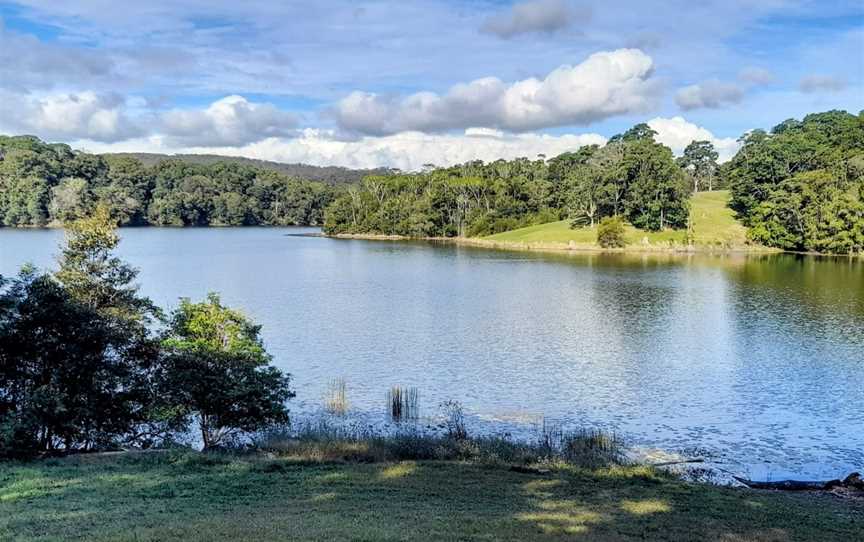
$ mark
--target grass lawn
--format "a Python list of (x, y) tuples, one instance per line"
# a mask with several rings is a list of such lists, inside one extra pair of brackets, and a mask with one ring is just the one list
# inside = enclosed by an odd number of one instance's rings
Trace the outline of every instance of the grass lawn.
[(204, 540), (208, 541), (277, 540), (639, 540), (864, 540), (864, 509), (861, 504), (821, 495), (765, 493), (685, 483), (643, 467), (612, 467), (595, 470), (561, 468), (542, 475), (513, 473), (505, 467), (453, 462), (322, 463), (273, 458), (206, 456), (189, 452), (114, 456), (88, 456), (28, 463), (0, 463), (0, 540)]
[[(743, 246), (746, 241), (746, 228), (735, 219), (732, 210), (727, 207), (730, 195), (728, 191), (697, 192), (691, 199), (691, 216), (696, 244), (704, 245)], [(573, 230), (567, 220), (523, 228), (485, 237), (491, 241), (537, 243), (568, 243), (572, 241), (580, 245), (594, 245), (596, 241), (596, 229), (585, 227)], [(645, 237), (652, 244), (665, 244), (671, 242), (681, 244), (686, 243), (686, 232), (682, 230), (670, 230), (659, 232), (641, 231), (627, 224), (625, 236), (628, 244), (639, 245)]]

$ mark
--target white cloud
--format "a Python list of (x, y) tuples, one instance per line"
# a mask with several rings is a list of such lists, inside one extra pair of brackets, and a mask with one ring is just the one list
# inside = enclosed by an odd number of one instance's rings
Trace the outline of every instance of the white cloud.
[(128, 151), (170, 153), (208, 153), (241, 156), (291, 163), (298, 162), (316, 165), (334, 165), (355, 168), (394, 167), (404, 170), (419, 170), (427, 163), (446, 166), (477, 159), (492, 161), (500, 158), (533, 157), (540, 153), (550, 157), (590, 144), (603, 144), (607, 139), (597, 134), (572, 134), (556, 136), (537, 134), (506, 134), (494, 130), (474, 128), (457, 135), (426, 134), (418, 132), (408, 132), (382, 137), (365, 137), (355, 140), (339, 140), (333, 132), (313, 129), (305, 129), (294, 139), (272, 138), (239, 147), (177, 147), (162, 138), (154, 137), (110, 145), (78, 142), (73, 145), (94, 152), (115, 152)]
[(706, 140), (712, 142), (719, 155), (719, 161), (724, 162), (730, 159), (737, 151), (740, 146), (734, 138), (719, 138), (715, 136), (708, 130), (687, 121), (682, 117), (677, 116), (670, 118), (657, 117), (647, 122), (650, 127), (657, 132), (655, 140), (671, 148), (674, 154), (681, 156), (685, 147), (695, 140)]
[(216, 101), (204, 110), (175, 110), (164, 113), (161, 117), (159, 131), (163, 134), (186, 146), (242, 145), (270, 137), (282, 137), (292, 135), (297, 123), (296, 117), (290, 113), (279, 109), (271, 104), (250, 102), (242, 96), (232, 95)]
[(847, 87), (847, 82), (844, 78), (827, 75), (817, 75), (813, 74), (802, 78), (799, 84), (799, 89), (803, 92), (807, 93), (830, 92), (839, 92), (843, 90)]
[(372, 135), (396, 134), (405, 131), (433, 132), (479, 126), (521, 131), (546, 127), (588, 123), (623, 114), (647, 111), (654, 106), (659, 84), (652, 78), (653, 62), (649, 56), (637, 49), (620, 49), (615, 51), (595, 53), (576, 66), (564, 65), (554, 70), (542, 80), (531, 78), (507, 84), (495, 77), (488, 77), (453, 86), (445, 95), (421, 92), (403, 98), (356, 91), (338, 103), (335, 114), (340, 126), (346, 129)]
[(744, 93), (743, 89), (734, 83), (726, 83), (716, 80), (710, 80), (705, 82), (685, 87), (678, 91), (675, 98), (676, 103), (684, 110), (690, 110), (702, 108), (720, 108), (729, 105), (738, 103), (743, 99)]
[(482, 32), (496, 35), (504, 39), (508, 39), (518, 35), (530, 33), (553, 33), (567, 28), (577, 20), (581, 22), (586, 22), (590, 19), (591, 11), (587, 8), (575, 9), (571, 4), (564, 0), (533, 0), (515, 4), (506, 12), (488, 18), (481, 27)]
[(4, 92), (0, 97), (3, 103), (3, 115), (0, 119), (0, 127), (11, 133), (31, 133), (46, 139), (63, 139), (82, 138), (97, 141), (109, 142), (121, 140), (141, 134), (141, 130), (123, 112), (123, 101), (119, 96), (95, 94), (92, 90), (78, 93), (33, 96)]

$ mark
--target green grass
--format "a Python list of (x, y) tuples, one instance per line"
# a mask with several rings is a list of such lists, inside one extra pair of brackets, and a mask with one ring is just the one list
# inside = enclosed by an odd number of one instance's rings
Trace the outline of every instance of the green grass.
[(864, 510), (860, 504), (827, 496), (765, 493), (685, 483), (643, 467), (612, 467), (589, 470), (563, 466), (541, 475), (515, 473), (499, 466), (451, 462), (324, 463), (255, 456), (217, 456), (175, 452), (113, 456), (85, 456), (28, 463), (0, 463), (0, 540), (202, 540), (212, 541), (273, 540), (644, 540), (861, 540), (864, 535)]
[[(746, 228), (735, 219), (734, 214), (727, 206), (730, 196), (728, 191), (699, 192), (691, 198), (691, 216), (695, 243), (701, 245), (714, 245), (724, 247), (740, 247), (746, 243)], [(565, 220), (509, 231), (486, 237), (487, 240), (505, 242), (534, 243), (574, 243), (585, 246), (589, 245), (596, 246), (596, 228), (586, 227), (575, 229), (570, 229), (570, 222)], [(646, 237), (651, 245), (664, 245), (670, 243), (682, 245), (686, 243), (686, 230), (670, 230), (659, 232), (641, 231), (627, 224), (625, 234), (628, 245), (641, 245)]]

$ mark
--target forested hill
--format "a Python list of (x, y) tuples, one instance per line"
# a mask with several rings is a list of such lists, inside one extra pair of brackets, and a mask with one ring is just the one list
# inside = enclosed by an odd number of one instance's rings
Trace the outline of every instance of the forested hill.
[(741, 137), (742, 147), (731, 161), (718, 165), (718, 154), (709, 141), (693, 141), (676, 160), (669, 149), (656, 141), (654, 131), (643, 123), (613, 138), (604, 146), (591, 145), (549, 159), (473, 162), (433, 171), (366, 177), (359, 187), (352, 186), (328, 207), (325, 224), (327, 233), (388, 234), (411, 236), (485, 236), (538, 224), (568, 219), (574, 228), (590, 227), (604, 217), (619, 216), (637, 229), (657, 232), (668, 229), (693, 229), (689, 214), (691, 193), (706, 189), (730, 189), (736, 217), (748, 227), (749, 241), (788, 250), (836, 253), (861, 253), (864, 249), (864, 113), (854, 115), (844, 111), (828, 111), (782, 122), (769, 131), (754, 130)]
[(122, 225), (197, 226), (283, 225), (321, 225), (324, 210), (340, 189), (337, 185), (295, 178), (275, 169), (237, 160), (214, 160), (208, 163), (194, 163), (188, 160), (166, 157), (148, 165), (131, 155), (99, 155), (73, 150), (68, 145), (46, 143), (33, 136), (0, 136), (0, 226), (40, 226), (57, 225), (89, 215), (99, 206), (107, 207), (113, 219)]
[(393, 171), (386, 168), (366, 169), (352, 169), (335, 166), (317, 166), (299, 163), (286, 163), (232, 156), (207, 154), (175, 154), (171, 155), (152, 153), (106, 153), (102, 156), (122, 156), (135, 158), (146, 166), (152, 166), (162, 161), (171, 159), (193, 164), (210, 165), (219, 162), (240, 164), (279, 172), (291, 177), (312, 181), (317, 181), (335, 184), (357, 183), (364, 177), (368, 175), (385, 175)]
[(90, 154), (28, 136), (0, 136), (0, 226), (42, 226), (61, 223), (90, 214), (100, 204), (122, 225), (221, 226), (250, 225), (323, 225), (326, 233), (391, 234), (420, 237), (441, 236), (486, 236), (537, 224), (567, 220), (575, 227), (590, 227), (605, 217), (618, 216), (637, 229), (657, 232), (670, 229), (693, 231), (689, 215), (692, 192), (728, 188), (736, 216), (747, 228), (749, 241), (788, 250), (839, 253), (864, 253), (864, 112), (827, 111), (784, 121), (767, 131), (757, 129), (740, 137), (742, 147), (728, 163), (717, 164), (718, 154), (709, 141), (693, 141), (679, 158), (655, 139), (656, 132), (642, 123), (600, 145), (590, 145), (550, 158), (477, 161), (410, 174), (389, 170), (363, 171), (286, 164), (212, 155)]

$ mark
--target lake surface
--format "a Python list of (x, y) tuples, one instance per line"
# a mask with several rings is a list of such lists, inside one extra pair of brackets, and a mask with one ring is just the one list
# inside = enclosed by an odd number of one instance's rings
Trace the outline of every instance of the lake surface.
[[(564, 426), (593, 425), (617, 430), (633, 444), (709, 455), (727, 469), (757, 478), (831, 478), (864, 468), (864, 261), (780, 255), (765, 256), (540, 254), (498, 251), (425, 243), (342, 240), (292, 235), (317, 230), (296, 228), (191, 229), (123, 229), (120, 255), (141, 269), (142, 291), (164, 307), (173, 307), (180, 296), (200, 298), (212, 290), (262, 324), (265, 341), (276, 365), (293, 373), (298, 396), (291, 409), (301, 412), (319, 411), (330, 379), (345, 378), (352, 409), (361, 416), (381, 416), (390, 385), (418, 386), (422, 413), (434, 415), (441, 400), (461, 400), (477, 429), (529, 434), (540, 418)], [(52, 268), (62, 231), (0, 229), (0, 274), (12, 275), (24, 261)]]

